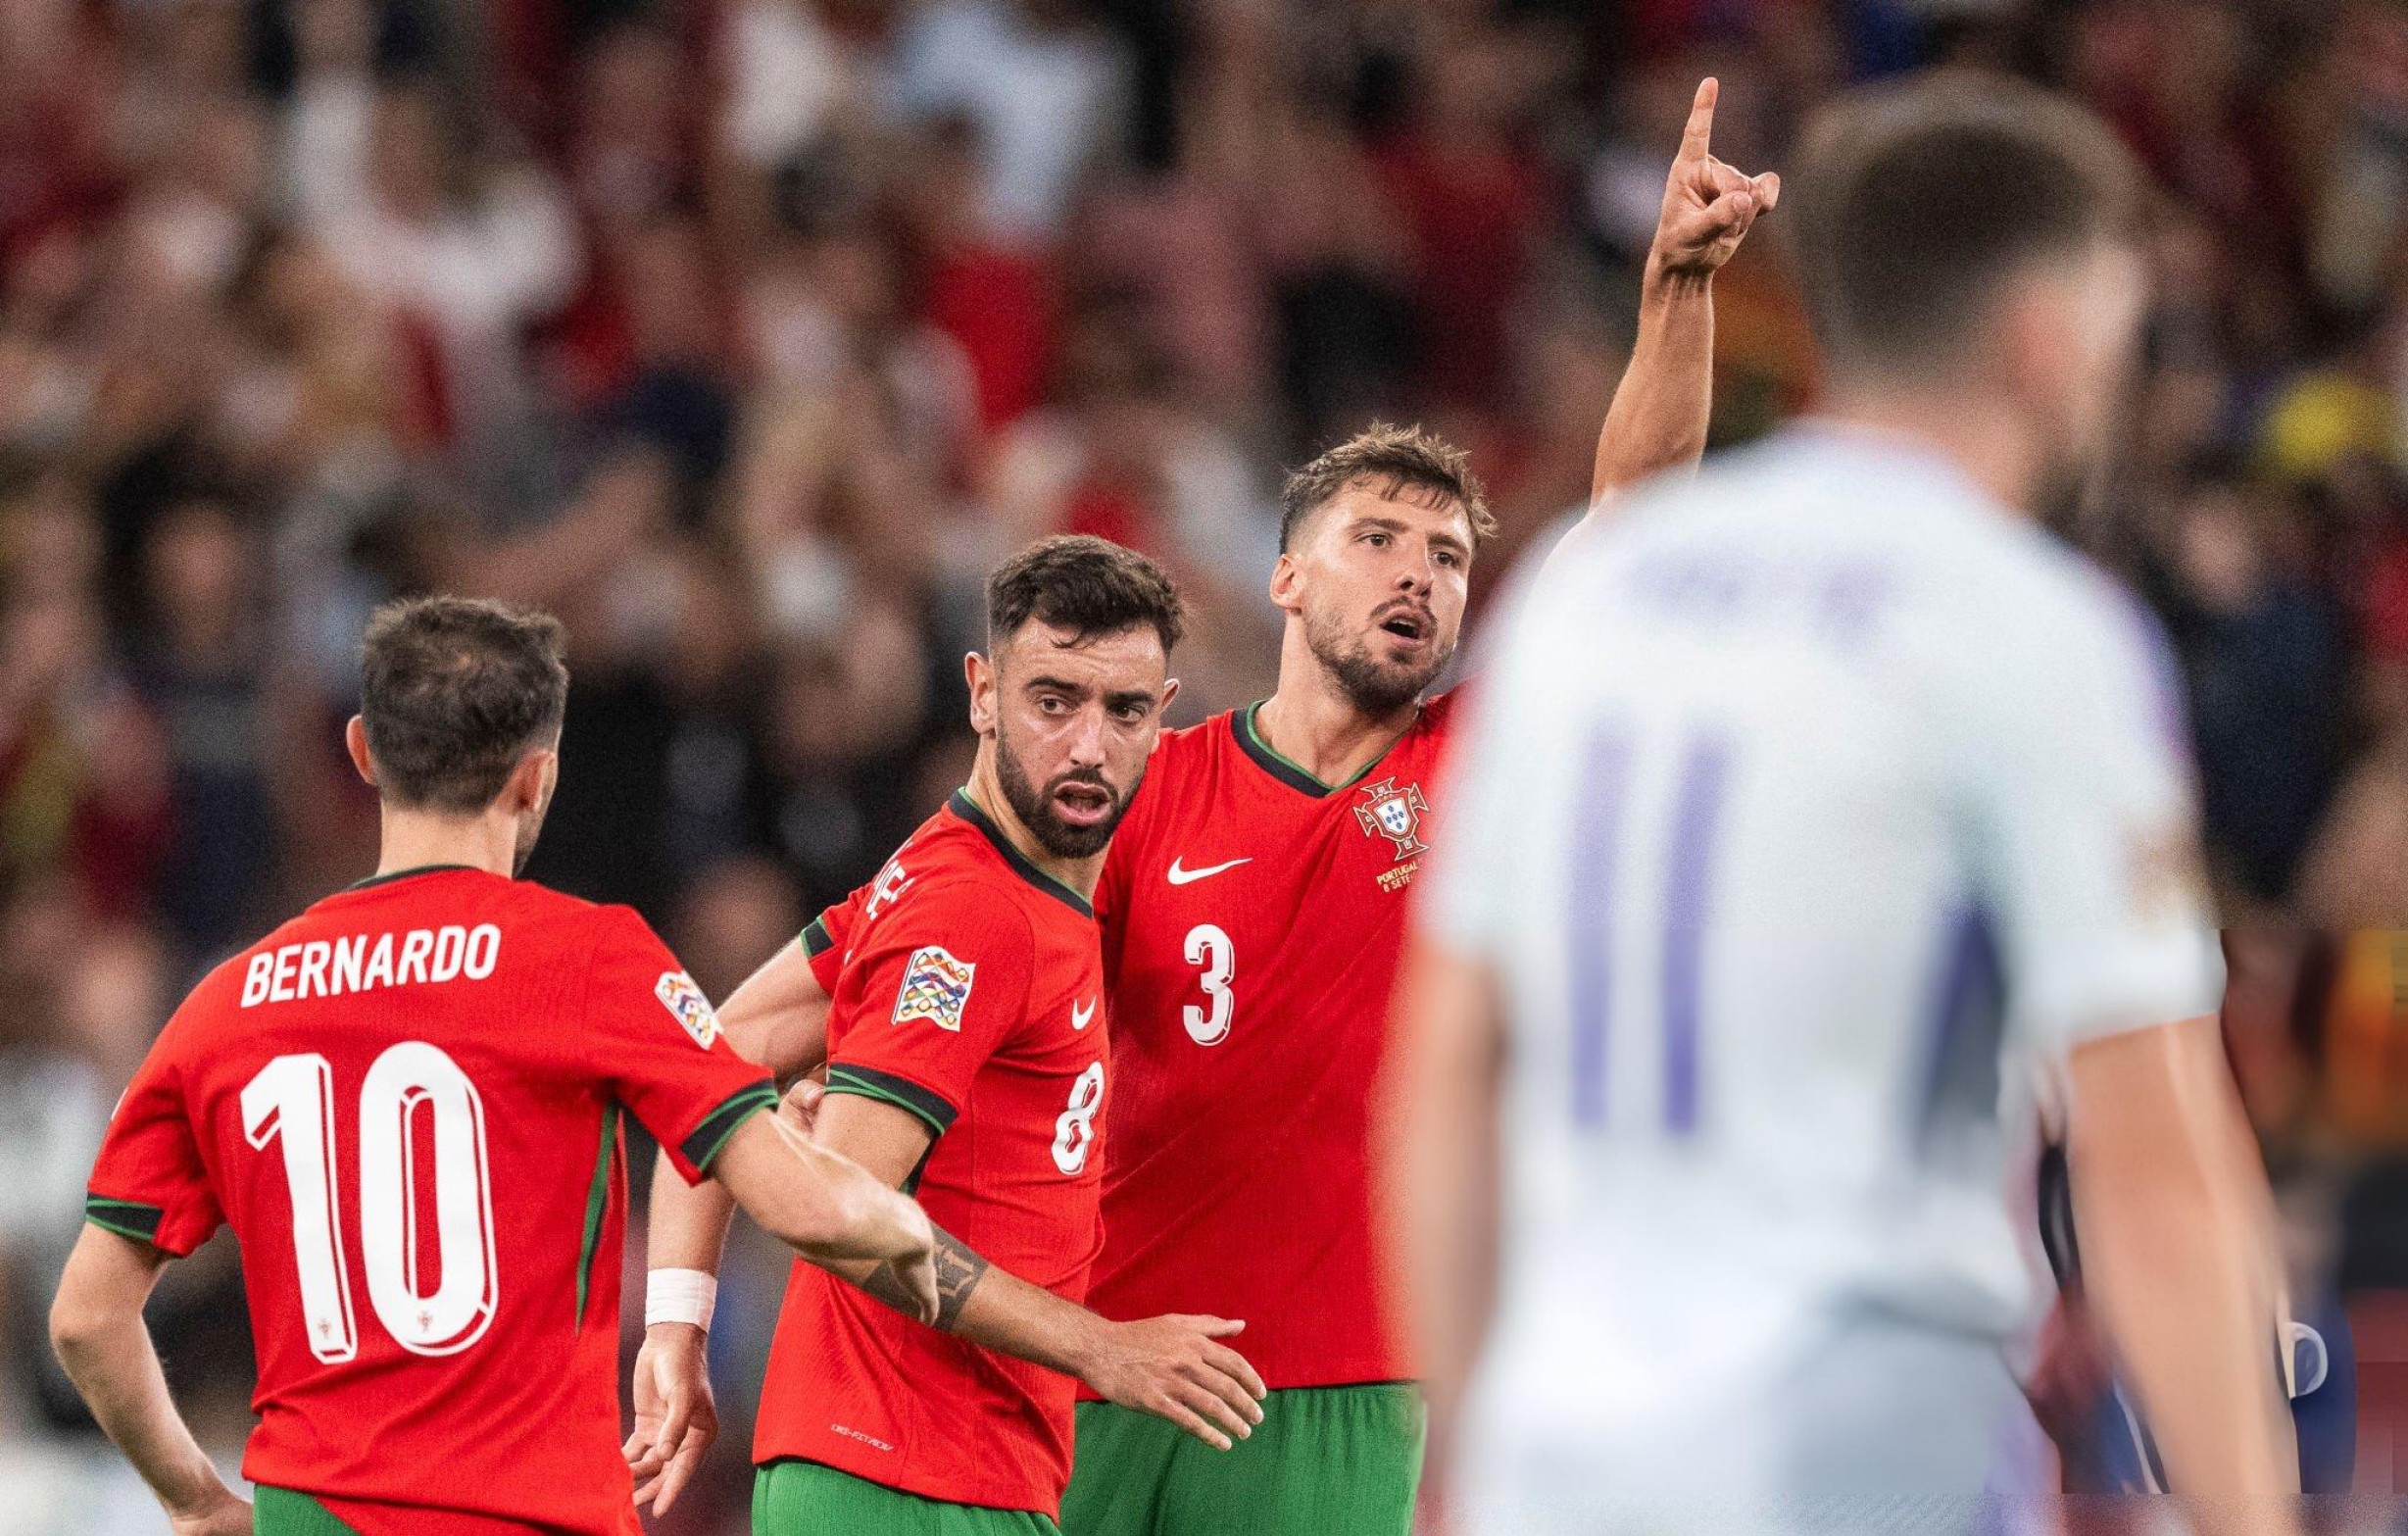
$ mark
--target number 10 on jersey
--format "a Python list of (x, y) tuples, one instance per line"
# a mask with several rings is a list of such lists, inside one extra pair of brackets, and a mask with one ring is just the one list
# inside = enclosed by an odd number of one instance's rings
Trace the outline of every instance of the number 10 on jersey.
[[(455, 1354), (477, 1342), (491, 1322), (497, 1299), (494, 1231), (482, 1104), (473, 1085), (449, 1055), (432, 1044), (413, 1041), (390, 1046), (372, 1064), (359, 1090), (359, 1241), (370, 1305), (381, 1324), (406, 1351), (430, 1358)], [(332, 1364), (356, 1359), (359, 1339), (344, 1245), (332, 1070), (320, 1054), (275, 1057), (251, 1079), (240, 1096), (246, 1138), (256, 1150), (280, 1140), (293, 1218), (294, 1255), (310, 1347), (316, 1359)], [(434, 1232), (420, 1233), (418, 1193), (421, 1175), (411, 1129), (421, 1109), (431, 1116)], [(430, 1291), (419, 1290), (421, 1240), (429, 1235), (437, 1246), (436, 1282)]]

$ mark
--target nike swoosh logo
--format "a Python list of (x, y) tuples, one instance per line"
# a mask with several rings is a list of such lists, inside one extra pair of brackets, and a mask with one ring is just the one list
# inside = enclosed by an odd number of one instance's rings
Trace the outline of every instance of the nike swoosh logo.
[(1167, 872), (1167, 878), (1172, 885), (1181, 886), (1200, 880), (1252, 861), (1250, 856), (1206, 867), (1189, 870), (1182, 867), (1180, 860), (1175, 858)]
[(1096, 1000), (1090, 1000), (1083, 1008), (1074, 1004), (1071, 1013), (1071, 1022), (1074, 1030), (1083, 1031), (1092, 1020), (1098, 1004)]

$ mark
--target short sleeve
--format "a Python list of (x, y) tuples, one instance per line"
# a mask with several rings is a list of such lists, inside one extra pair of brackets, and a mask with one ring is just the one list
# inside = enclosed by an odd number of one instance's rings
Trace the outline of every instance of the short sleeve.
[(916, 886), (856, 938), (830, 1014), (828, 1091), (883, 1099), (918, 1116), (935, 1136), (951, 1127), (977, 1072), (1024, 1017), (1034, 962), (1034, 944), (1028, 918), (1016, 903), (971, 881), (948, 881)]
[(855, 901), (850, 898), (827, 909), (806, 925), (800, 937), (809, 964), (822, 990), (833, 996), (840, 977), (842, 961), (855, 917)]
[(198, 1131), (189, 1115), (174, 1051), (179, 1032), (172, 1023), (148, 1056), (114, 1112), (89, 1185), (85, 1207), (86, 1220), (121, 1235), (149, 1243), (177, 1258), (189, 1254), (217, 1230), (223, 1216), (201, 1156)]
[(1987, 900), (1998, 921), (2018, 1033), (2049, 1058), (2089, 1038), (2213, 1014), (2221, 1007), (2223, 973), (2217, 935), (2208, 913), (2184, 717), (2154, 622), (2128, 601), (2106, 593), (2102, 577), (2093, 601), (2069, 606), (2044, 627), (2036, 621), (1985, 689), (1984, 730), (1967, 747), (1966, 773), (1975, 787)]
[(597, 909), (598, 936), (589, 968), (583, 1040), (595, 1070), (611, 1092), (661, 1144), (687, 1182), (698, 1182), (738, 1125), (753, 1114), (775, 1109), (779, 1096), (762, 1068), (740, 1058), (727, 1043), (709, 1000), (640, 917), (627, 907)]

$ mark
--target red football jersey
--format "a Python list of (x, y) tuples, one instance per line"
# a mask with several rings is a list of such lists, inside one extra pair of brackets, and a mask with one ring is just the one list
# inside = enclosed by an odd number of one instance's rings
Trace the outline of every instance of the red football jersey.
[(115, 1113), (90, 1184), (89, 1219), (180, 1257), (228, 1221), (239, 1239), (260, 1368), (246, 1476), (319, 1497), (365, 1536), (511, 1532), (637, 1533), (631, 1484), (619, 1448), (618, 1313), (624, 1212), (621, 1106), (658, 1137), (686, 1178), (695, 1179), (745, 1116), (777, 1104), (771, 1084), (726, 1046), (705, 998), (633, 910), (594, 905), (481, 870), (448, 867), (383, 876), (327, 898), (212, 972), (173, 1015)]
[[(830, 995), (828, 1091), (877, 1097), (921, 1117), (935, 1138), (911, 1187), (932, 1219), (1000, 1268), (1074, 1302), (1082, 1299), (1099, 1243), (1100, 1127), (1107, 1056), (1100, 941), (1089, 903), (1025, 860), (967, 794), (958, 793), (904, 844), (877, 878), (813, 923), (805, 940)], [(1074, 1381), (916, 1323), (814, 1268), (798, 1264), (791, 1276), (762, 1394), (754, 1459), (801, 1458), (931, 1500), (1055, 1514), (1070, 1472)]]
[(1089, 1304), (1111, 1318), (1199, 1312), (1246, 1320), (1239, 1345), (1272, 1389), (1410, 1379), (1416, 1373), (1383, 1324), (1369, 1172), (1370, 1099), (1382, 1058), (1390, 994), (1401, 949), (1410, 885), (1433, 837), (1433, 807), (1452, 696), (1442, 696), (1355, 781), (1333, 789), (1271, 750), (1254, 731), (1253, 707), (1164, 736), (1112, 845), (1098, 895), (1116, 1045), (1103, 1214), (1106, 1238)]

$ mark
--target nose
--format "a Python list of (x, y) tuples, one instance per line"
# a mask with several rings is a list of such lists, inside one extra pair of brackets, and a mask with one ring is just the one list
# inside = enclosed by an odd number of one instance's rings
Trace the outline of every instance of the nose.
[(1410, 595), (1425, 596), (1434, 588), (1436, 569), (1428, 550), (1424, 548), (1417, 553), (1408, 555), (1398, 572), (1397, 583), (1401, 591)]
[(1105, 750), (1107, 734), (1105, 712), (1101, 707), (1091, 707), (1080, 712), (1065, 739), (1066, 767), (1073, 769), (1098, 768), (1105, 762)]

